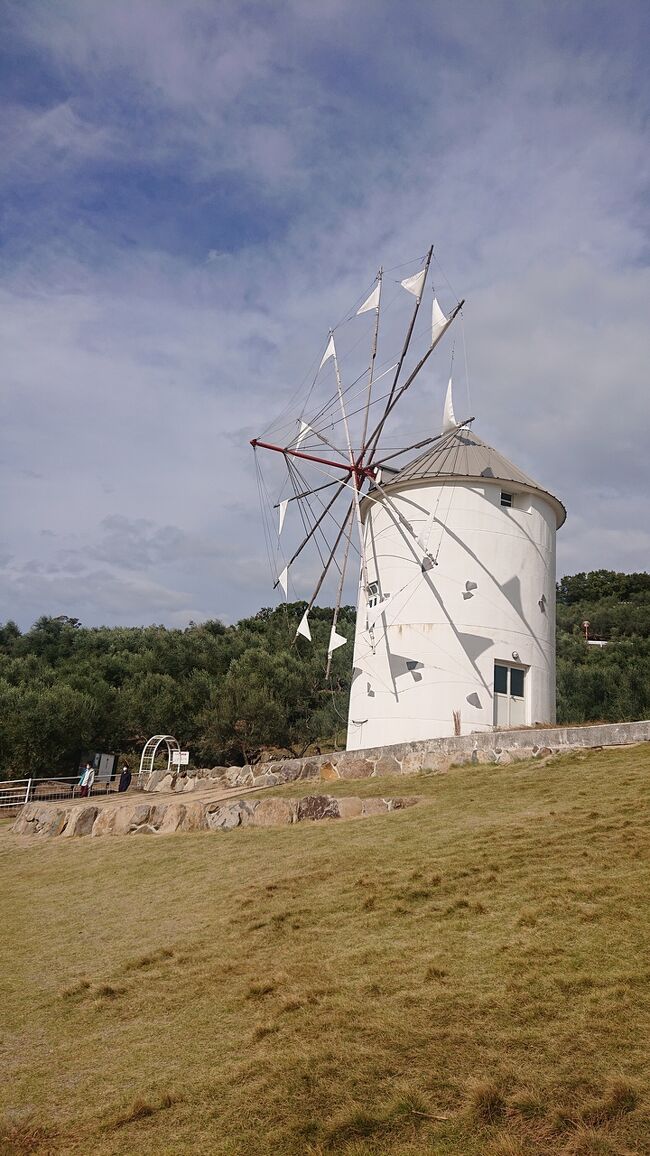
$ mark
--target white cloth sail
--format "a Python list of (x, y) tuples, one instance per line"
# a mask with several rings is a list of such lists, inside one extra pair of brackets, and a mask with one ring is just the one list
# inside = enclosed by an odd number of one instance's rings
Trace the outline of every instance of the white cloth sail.
[(308, 432), (312, 432), (311, 428), (308, 424), (301, 420), (300, 423), (300, 432), (296, 444), (295, 448), (298, 450), (305, 437)]
[(421, 295), (426, 275), (426, 268), (416, 274), (401, 281), (401, 286), (410, 293), (419, 298)]
[(282, 589), (286, 599), (288, 588), (288, 567), (285, 567), (284, 569), (278, 577), (278, 582)]
[(337, 633), (334, 626), (332, 626), (328, 647), (328, 654), (330, 654), (337, 649), (347, 643), (347, 639), (343, 636)]
[(288, 499), (280, 502), (279, 505), (279, 520), (278, 535), (279, 537), (282, 531), (285, 518), (286, 512), (288, 505)]
[(447, 389), (444, 406), (441, 434), (445, 434), (458, 427), (458, 423), (455, 418), (453, 407), (452, 382), (452, 378), (450, 377)]
[(312, 638), (308, 621), (308, 610), (306, 610), (296, 630), (296, 637), (300, 635), (311, 641)]
[(380, 283), (378, 283), (366, 300), (357, 311), (356, 316), (360, 315), (368, 311), (379, 308), (380, 300)]
[(432, 343), (436, 342), (445, 330), (449, 323), (449, 321), (440, 307), (436, 297), (434, 295), (432, 307)]
[(333, 334), (330, 334), (329, 341), (327, 347), (320, 364), (319, 369), (321, 369), (326, 362), (330, 357), (336, 357), (336, 352), (334, 342)]
[(381, 599), (375, 606), (367, 608), (367, 628), (374, 626), (377, 621), (385, 612), (393, 600), (394, 595), (388, 595)]

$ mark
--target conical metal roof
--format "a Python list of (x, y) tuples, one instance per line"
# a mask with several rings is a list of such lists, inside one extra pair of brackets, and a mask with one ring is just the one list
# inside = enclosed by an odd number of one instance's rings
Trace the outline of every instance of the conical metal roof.
[(479, 482), (486, 480), (511, 484), (528, 492), (537, 492), (547, 499), (555, 509), (558, 527), (565, 523), (566, 509), (558, 499), (526, 474), (499, 452), (485, 443), (467, 427), (460, 427), (444, 435), (429, 449), (386, 480), (385, 485), (392, 490), (406, 483), (438, 479), (461, 479)]

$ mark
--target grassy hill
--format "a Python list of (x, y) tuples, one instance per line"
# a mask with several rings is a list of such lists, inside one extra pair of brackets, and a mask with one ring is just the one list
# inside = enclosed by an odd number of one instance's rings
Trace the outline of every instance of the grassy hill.
[(443, 775), (326, 785), (346, 793), (423, 794), (423, 806), (363, 821), (162, 837), (20, 843), (4, 825), (0, 839), (5, 919), (2, 1015), (3, 1119), (0, 1152), (8, 1154), (293, 1154), (513, 1156), (548, 1153), (599, 1156), (650, 1152), (647, 1087), (650, 1016), (649, 822), (642, 803), (650, 762), (649, 745), (567, 756), (546, 763), (458, 769)]

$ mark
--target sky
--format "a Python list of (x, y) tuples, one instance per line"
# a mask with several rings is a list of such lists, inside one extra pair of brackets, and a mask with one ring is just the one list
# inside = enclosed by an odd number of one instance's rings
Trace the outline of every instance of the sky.
[[(77, 616), (85, 625), (159, 623), (178, 627), (213, 617), (231, 623), (277, 601), (266, 553), (250, 442), (288, 403), (323, 350), (329, 328), (371, 284), (377, 269), (415, 261), (433, 242), (447, 300), (465, 297), (462, 328), (474, 430), (565, 502), (569, 517), (558, 535), (558, 575), (593, 569), (646, 570), (650, 561), (648, 140), (650, 7), (642, 0), (615, 1), (387, 0), (245, 2), (241, 0), (0, 0), (0, 391), (0, 620), (14, 619), (24, 629), (41, 614)], [(422, 379), (392, 437), (413, 440), (439, 431), (450, 349)]]

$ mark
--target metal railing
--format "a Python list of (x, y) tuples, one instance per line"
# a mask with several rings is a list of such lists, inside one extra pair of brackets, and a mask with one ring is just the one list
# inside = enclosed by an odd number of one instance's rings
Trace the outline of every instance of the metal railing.
[[(82, 797), (79, 775), (61, 778), (47, 777), (35, 777), (24, 779), (0, 781), (0, 810), (17, 809), (29, 802), (40, 801), (67, 801)], [(117, 792), (118, 779), (97, 781), (89, 788), (87, 797), (110, 794)]]

